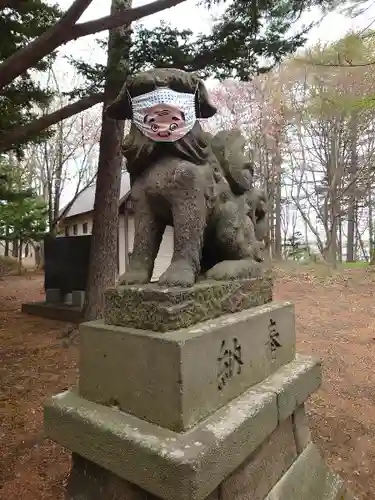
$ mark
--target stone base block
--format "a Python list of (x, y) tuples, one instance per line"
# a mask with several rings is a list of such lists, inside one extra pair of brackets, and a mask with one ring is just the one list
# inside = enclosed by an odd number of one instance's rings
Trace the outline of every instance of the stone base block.
[(46, 301), (47, 303), (56, 304), (63, 303), (63, 297), (60, 289), (46, 289), (45, 291)]
[[(114, 408), (87, 401), (71, 390), (52, 398), (45, 406), (45, 429), (46, 435), (77, 454), (158, 497), (167, 500), (204, 500), (219, 487), (221, 500), (253, 500), (252, 496), (231, 492), (242, 491), (237, 479), (227, 479), (240, 467), (247, 467), (247, 473), (241, 478), (242, 484), (256, 485), (258, 495), (267, 494), (285, 471), (289, 472), (296, 462), (297, 448), (294, 439), (293, 412), (319, 387), (321, 366), (319, 362), (310, 358), (298, 356), (296, 360), (279, 370), (262, 384), (256, 386), (235, 399), (187, 432), (179, 433), (145, 421)], [(297, 500), (292, 495), (281, 500)], [(288, 415), (286, 409), (291, 412), (283, 421), (280, 416)], [(323, 500), (323, 496), (314, 500)]]
[(297, 457), (296, 445), (295, 443), (291, 416), (288, 419), (280, 423), (270, 436), (250, 456), (239, 468), (226, 479), (222, 483), (220, 487), (220, 500), (263, 500), (272, 488), (287, 471), (293, 463)]
[[(76, 454), (73, 454), (72, 461), (72, 466), (67, 485), (66, 498), (68, 500), (160, 500), (160, 498), (110, 472), (103, 468)], [(219, 500), (219, 490), (217, 489), (204, 500)]]
[(300, 454), (311, 441), (311, 435), (306, 415), (305, 409), (305, 405), (303, 403), (295, 410), (292, 416), (293, 426), (293, 430), (295, 438), (296, 448), (298, 454)]
[(326, 465), (315, 445), (311, 442), (304, 450), (298, 458), (266, 497), (264, 500), (342, 500), (347, 493), (342, 479), (331, 471)]
[(83, 312), (81, 308), (63, 303), (56, 304), (44, 302), (33, 302), (29, 303), (23, 303), (21, 307), (21, 312), (27, 314), (37, 316), (60, 321), (69, 322), (77, 324), (82, 322), (83, 316)]
[[(83, 398), (100, 404), (117, 406), (121, 410), (176, 431), (187, 430), (212, 413), (295, 358), (295, 330), (294, 309), (290, 303), (273, 303), (224, 316), (183, 329), (162, 333), (158, 333), (108, 325), (98, 321), (83, 324), (80, 328), (80, 369), (79, 392)], [(287, 406), (295, 404), (293, 394), (290, 401), (283, 402), (287, 413)]]
[(72, 290), (72, 305), (75, 306), (82, 308), (84, 306), (85, 296), (85, 291), (78, 290), (74, 290), (73, 292)]
[(258, 278), (220, 282), (214, 281), (200, 281), (191, 288), (162, 288), (157, 284), (153, 283), (145, 285), (121, 286), (106, 291), (105, 298), (105, 309), (104, 313), (105, 323), (115, 325), (163, 332), (188, 327), (199, 322), (218, 317), (224, 314), (233, 313), (256, 306), (262, 305), (272, 301), (272, 279), (268, 271), (265, 276)]

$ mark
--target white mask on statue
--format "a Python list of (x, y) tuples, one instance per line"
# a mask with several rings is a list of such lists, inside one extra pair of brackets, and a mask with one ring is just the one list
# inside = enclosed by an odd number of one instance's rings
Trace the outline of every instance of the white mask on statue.
[(134, 124), (142, 133), (153, 141), (162, 142), (174, 142), (179, 140), (191, 131), (197, 119), (195, 107), (195, 93), (183, 93), (172, 90), (167, 87), (162, 87), (150, 92), (139, 96), (131, 97), (133, 117), (132, 120)]

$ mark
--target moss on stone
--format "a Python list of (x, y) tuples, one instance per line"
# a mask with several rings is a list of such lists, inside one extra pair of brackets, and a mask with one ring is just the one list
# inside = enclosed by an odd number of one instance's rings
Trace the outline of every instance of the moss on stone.
[(190, 288), (162, 288), (156, 284), (120, 286), (108, 290), (105, 295), (105, 322), (109, 324), (163, 332), (187, 327), (199, 322), (264, 304), (272, 301), (272, 293), (273, 281), (271, 275), (267, 273), (267, 275), (257, 278), (221, 282), (215, 281), (200, 281)]

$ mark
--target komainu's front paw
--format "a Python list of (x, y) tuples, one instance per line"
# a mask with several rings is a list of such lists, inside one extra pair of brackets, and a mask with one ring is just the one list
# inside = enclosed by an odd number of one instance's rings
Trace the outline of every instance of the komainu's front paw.
[(178, 261), (176, 262), (172, 262), (165, 272), (161, 276), (158, 281), (159, 286), (166, 286), (170, 287), (177, 286), (186, 288), (192, 286), (195, 282), (195, 275), (194, 271), (192, 267), (188, 262), (182, 261)]
[(150, 279), (149, 278), (149, 271), (146, 269), (141, 268), (139, 269), (130, 269), (126, 272), (120, 276), (118, 281), (120, 285), (145, 284), (149, 283)]
[(217, 264), (206, 273), (207, 279), (212, 279), (218, 281), (223, 281), (253, 278), (262, 276), (264, 269), (261, 264), (250, 259), (245, 259), (241, 260), (231, 260), (223, 261)]

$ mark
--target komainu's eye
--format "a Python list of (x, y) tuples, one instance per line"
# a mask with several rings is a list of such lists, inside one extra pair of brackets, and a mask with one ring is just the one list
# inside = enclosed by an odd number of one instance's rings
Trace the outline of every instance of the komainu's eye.
[(172, 123), (169, 127), (170, 130), (173, 131), (177, 129), (178, 127), (179, 126), (175, 123)]

